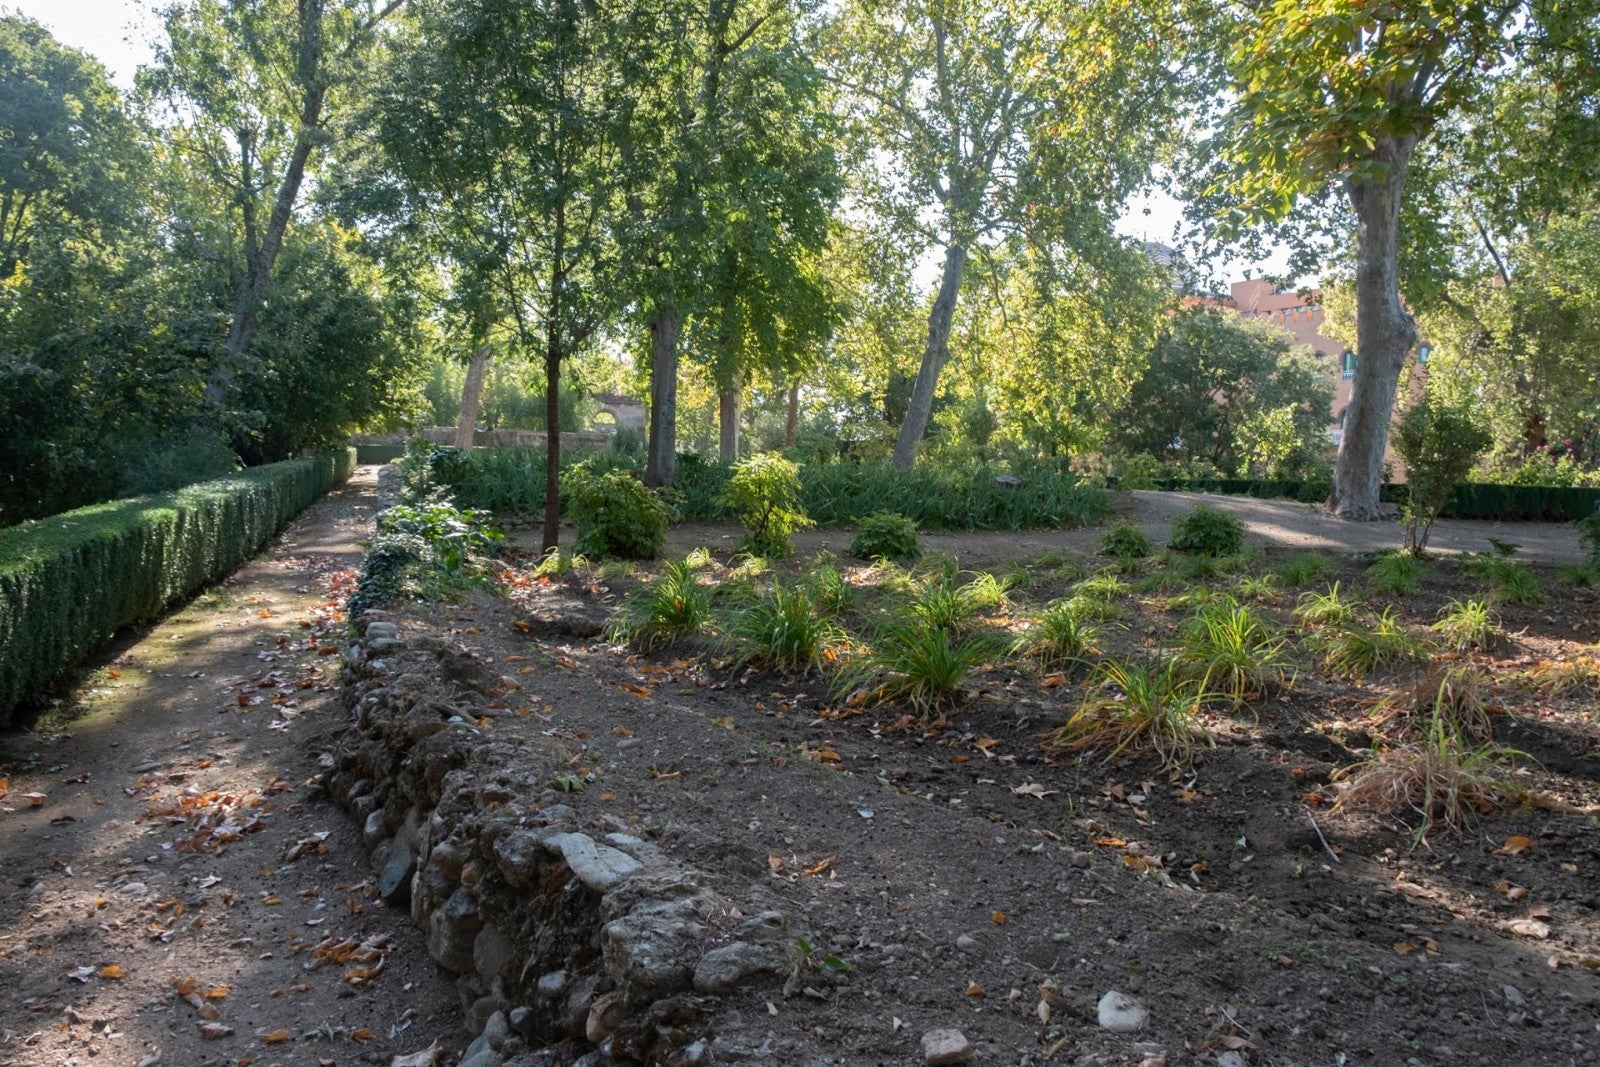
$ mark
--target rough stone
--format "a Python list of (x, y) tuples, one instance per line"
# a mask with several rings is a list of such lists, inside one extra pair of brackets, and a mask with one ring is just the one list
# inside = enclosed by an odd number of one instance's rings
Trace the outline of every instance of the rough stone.
[(538, 1015), (532, 1008), (524, 1005), (513, 1009), (510, 1013), (507, 1020), (512, 1030), (523, 1039), (531, 1043), (536, 1039), (538, 1024)]
[(485, 982), (493, 982), (501, 973), (513, 953), (513, 946), (509, 940), (493, 923), (484, 925), (475, 938), (473, 946), (473, 967)]
[(642, 865), (632, 857), (610, 846), (598, 844), (584, 834), (568, 833), (555, 836), (549, 843), (559, 848), (564, 860), (575, 876), (586, 886), (595, 892), (604, 893), (626, 878), (642, 870)]
[(501, 1010), (490, 1016), (485, 1025), (483, 1032), (480, 1036), (497, 1052), (503, 1052), (507, 1044), (517, 1036), (512, 1032), (505, 1012)]
[(1122, 1033), (1135, 1032), (1143, 1028), (1148, 1020), (1148, 1011), (1137, 999), (1115, 990), (1110, 990), (1100, 1000), (1097, 1007), (1098, 1026), (1109, 1031)]
[(536, 884), (543, 841), (547, 834), (524, 828), (514, 828), (499, 835), (493, 846), (496, 862), (507, 883), (516, 888), (530, 888)]
[(468, 1010), (465, 1022), (469, 1032), (481, 1034), (486, 1032), (489, 1021), (498, 1014), (503, 1015), (506, 1005), (503, 998), (494, 994), (488, 994), (474, 999)]
[(414, 852), (404, 839), (397, 837), (387, 860), (381, 869), (378, 881), (379, 896), (387, 904), (397, 907), (406, 907), (410, 901), (413, 877), (417, 866)]
[(501, 1067), (503, 1062), (501, 1056), (494, 1050), (485, 1045), (475, 1053), (467, 1055), (457, 1067)]
[(729, 945), (715, 949), (702, 956), (694, 971), (693, 988), (699, 993), (714, 994), (730, 992), (741, 987), (757, 975), (782, 973), (785, 969), (784, 961), (773, 948), (742, 942), (735, 942)]
[(536, 994), (540, 999), (553, 1001), (559, 998), (566, 992), (569, 982), (568, 973), (564, 970), (556, 970), (539, 977), (536, 987)]
[(615, 991), (596, 998), (587, 1015), (585, 1027), (585, 1037), (591, 1044), (600, 1044), (627, 1016), (626, 1006), (621, 995)]
[(964, 1063), (972, 1057), (973, 1049), (970, 1042), (961, 1031), (949, 1029), (926, 1031), (921, 1040), (925, 1061), (931, 1067)]
[(775, 910), (766, 910), (742, 922), (736, 932), (738, 937), (744, 940), (755, 941), (771, 940), (783, 934), (787, 921), (783, 913)]
[(368, 815), (362, 831), (363, 845), (371, 852), (387, 835), (387, 827), (385, 818), (382, 810), (375, 810)]
[(972, 936), (964, 933), (958, 936), (955, 943), (958, 948), (967, 952), (977, 952), (981, 946), (979, 942)]
[(706, 930), (693, 916), (693, 909), (680, 901), (651, 907), (642, 907), (605, 925), (601, 932), (602, 948), (607, 969), (615, 979), (629, 987), (631, 1000), (642, 1002), (683, 990), (691, 984), (692, 970), (685, 960)]

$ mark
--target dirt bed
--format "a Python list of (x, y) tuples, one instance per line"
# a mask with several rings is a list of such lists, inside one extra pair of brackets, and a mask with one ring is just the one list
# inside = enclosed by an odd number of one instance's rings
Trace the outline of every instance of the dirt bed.
[[(762, 1063), (923, 1063), (923, 1034), (960, 1029), (983, 1064), (1600, 1063), (1600, 890), (1600, 800), (1592, 692), (1547, 699), (1508, 683), (1497, 698), (1496, 734), (1541, 761), (1525, 774), (1537, 804), (1486, 817), (1461, 839), (1439, 832), (1421, 844), (1403, 821), (1332, 809), (1331, 773), (1372, 753), (1371, 705), (1410, 682), (1404, 671), (1353, 684), (1302, 671), (1290, 693), (1242, 714), (1211, 716), (1213, 741), (1181, 772), (1163, 771), (1156, 759), (1111, 762), (1046, 755), (1040, 735), (1062, 723), (1083, 692), (1080, 681), (998, 668), (976, 679), (971, 698), (931, 725), (901, 708), (843, 708), (824, 679), (730, 672), (710, 644), (639, 656), (586, 635), (607, 619), (632, 580), (573, 575), (540, 581), (514, 571), (512, 599), (487, 595), (395, 615), (405, 633), (436, 633), (524, 672), (523, 715), (484, 722), (496, 736), (557, 739), (594, 783), (580, 793), (549, 794), (597, 826), (623, 824), (742, 897), (751, 884), (782, 900), (801, 939), (791, 949), (798, 985), (759, 987), (717, 1002), (715, 1031)], [(1577, 589), (1539, 606), (1501, 608), (1506, 639), (1478, 662), (1495, 675), (1572, 655), (1596, 633), (1595, 595)], [(1421, 633), (1448, 599), (1482, 592), (1450, 563), (1436, 563), (1423, 592), (1397, 604), (1408, 626)], [(1159, 596), (1136, 597), (1110, 651), (1126, 655), (1169, 637), (1182, 616), (1162, 610)], [(1021, 558), (1034, 541), (1055, 551), (1059, 535), (1024, 535), (1003, 548), (994, 535), (934, 540), (940, 549), (976, 545), (960, 562)], [(1142, 1000), (1150, 1019), (1139, 1033), (1115, 1034), (1096, 1025), (1099, 1000), (1113, 989)], [(1067, 592), (1053, 558), (994, 625)], [(1346, 557), (1334, 579), (1358, 587), (1366, 565)], [(1291, 593), (1265, 601), (1261, 609), (1287, 625)]]

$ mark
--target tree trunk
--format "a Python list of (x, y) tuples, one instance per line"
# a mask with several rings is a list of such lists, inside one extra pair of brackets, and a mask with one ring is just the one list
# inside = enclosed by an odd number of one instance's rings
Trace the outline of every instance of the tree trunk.
[(650, 321), (651, 361), (650, 403), (645, 484), (654, 487), (673, 485), (675, 480), (676, 442), (676, 384), (678, 364), (678, 342), (682, 322), (674, 302), (667, 300), (657, 306)]
[(473, 446), (475, 427), (480, 407), (487, 366), (490, 356), (490, 345), (486, 340), (474, 351), (464, 384), (457, 425), (455, 443), (458, 448), (469, 449)]
[(792, 447), (795, 443), (797, 429), (800, 383), (798, 379), (791, 384), (788, 397), (787, 414), (785, 429), (784, 444), (786, 448)]
[(931, 310), (925, 350), (906, 413), (899, 432), (893, 455), (893, 464), (900, 469), (910, 469), (914, 466), (918, 445), (926, 432), (930, 417), (939, 374), (949, 358), (949, 337), (960, 286), (968, 256), (967, 248), (958, 244), (948, 246), (940, 290)]
[(1349, 183), (1348, 192), (1358, 220), (1356, 279), (1357, 313), (1357, 361), (1344, 430), (1336, 460), (1331, 508), (1338, 517), (1360, 521), (1378, 520), (1384, 457), (1400, 374), (1419, 335), (1414, 321), (1401, 299), (1398, 277), (1398, 245), (1402, 199), (1415, 138), (1381, 140), (1376, 153), (1386, 168), (1373, 180)]
[(552, 339), (547, 342), (545, 355), (547, 443), (547, 457), (543, 535), (541, 549), (544, 554), (558, 548), (560, 513), (559, 488), (560, 460), (560, 399), (559, 395), (561, 352), (559, 341)]
[(719, 458), (725, 462), (736, 462), (739, 457), (740, 420), (742, 413), (742, 390), (737, 386), (719, 391)]

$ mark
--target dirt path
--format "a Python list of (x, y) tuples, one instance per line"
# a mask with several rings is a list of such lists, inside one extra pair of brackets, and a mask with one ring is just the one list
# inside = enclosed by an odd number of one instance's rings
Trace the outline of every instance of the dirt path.
[(387, 1063), (397, 1054), (465, 1045), (454, 985), (431, 964), (410, 918), (377, 903), (358, 831), (310, 782), (336, 707), (337, 594), (350, 582), (377, 498), (375, 468), (367, 467), (296, 520), (259, 558), (156, 626), (108, 651), (81, 691), (81, 716), (66, 724), (0, 736), (0, 843), (7, 883), (0, 914), (0, 1050), (2, 1067), (269, 1065)]
[[(1174, 520), (1202, 503), (1238, 516), (1246, 525), (1246, 545), (1293, 550), (1317, 550), (1338, 554), (1399, 548), (1402, 534), (1395, 522), (1354, 523), (1332, 517), (1313, 504), (1177, 491), (1133, 491), (1112, 494), (1115, 521), (1137, 522), (1158, 545), (1166, 544)], [(1564, 523), (1506, 522), (1443, 519), (1436, 523), (1430, 539), (1430, 550), (1442, 554), (1489, 552), (1491, 538), (1520, 545), (1518, 558), (1546, 563), (1580, 563), (1586, 558), (1574, 527)], [(921, 533), (924, 550), (958, 556), (967, 567), (988, 566), (1008, 560), (1027, 561), (1050, 551), (1093, 551), (1105, 527), (1082, 529)], [(688, 524), (671, 529), (667, 553), (678, 556), (702, 545), (731, 547), (743, 533), (735, 527)], [(813, 529), (795, 537), (798, 554), (805, 556), (826, 548), (842, 556), (847, 550), (853, 533), (836, 529)], [(537, 533), (521, 532), (518, 544), (537, 547)]]

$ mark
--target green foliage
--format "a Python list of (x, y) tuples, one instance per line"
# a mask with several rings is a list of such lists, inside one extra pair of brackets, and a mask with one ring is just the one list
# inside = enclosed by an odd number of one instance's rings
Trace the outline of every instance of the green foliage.
[(788, 673), (801, 673), (814, 669), (821, 669), (837, 659), (836, 645), (844, 638), (843, 632), (829, 621), (812, 603), (807, 586), (775, 580), (769, 593), (755, 603), (736, 610), (723, 628), (737, 669), (752, 666), (766, 667)]
[(1121, 560), (1141, 559), (1150, 556), (1154, 552), (1154, 547), (1149, 537), (1136, 525), (1131, 523), (1119, 523), (1103, 534), (1099, 540), (1098, 547), (1101, 554), (1111, 556)]
[(1314, 643), (1320, 651), (1322, 665), (1326, 671), (1336, 676), (1360, 679), (1366, 677), (1379, 668), (1418, 658), (1423, 652), (1422, 646), (1406, 629), (1390, 606), (1368, 626), (1358, 621), (1329, 626), (1315, 634)]
[(1043, 469), (1027, 472), (1016, 488), (995, 480), (1006, 471), (985, 467), (954, 469), (923, 465), (907, 472), (885, 464), (837, 463), (803, 468), (801, 496), (805, 513), (823, 525), (844, 525), (882, 509), (909, 517), (920, 529), (955, 530), (1017, 530), (1042, 527), (1081, 527), (1092, 523), (1109, 511), (1109, 498), (1103, 490), (1084, 484), (1076, 474)]
[(905, 611), (919, 624), (928, 628), (958, 630), (970, 619), (980, 614), (1001, 607), (1005, 601), (1005, 587), (990, 574), (981, 573), (965, 584), (957, 585), (951, 577), (942, 575), (923, 583), (915, 592)]
[(1306, 592), (1301, 595), (1293, 614), (1297, 622), (1304, 626), (1319, 627), (1342, 627), (1354, 623), (1358, 616), (1356, 605), (1352, 601), (1341, 596), (1339, 582), (1334, 582), (1325, 593)]
[(1574, 522), (1577, 529), (1582, 543), (1589, 556), (1590, 563), (1600, 567), (1600, 509), (1591, 514)]
[(1500, 635), (1499, 621), (1484, 601), (1459, 601), (1453, 599), (1441, 610), (1439, 620), (1430, 628), (1439, 635), (1444, 647), (1456, 651), (1486, 651)]
[(1049, 747), (1066, 752), (1104, 752), (1105, 763), (1123, 755), (1152, 751), (1168, 765), (1177, 766), (1189, 763), (1197, 730), (1196, 713), (1203, 699), (1193, 680), (1185, 677), (1170, 662), (1132, 663), (1107, 659), (1097, 667), (1095, 688), (1088, 693), (1066, 723), (1049, 736)]
[(1242, 552), (1244, 527), (1238, 517), (1202, 504), (1174, 523), (1167, 548), (1175, 551), (1214, 557), (1232, 556)]
[(1366, 585), (1375, 592), (1392, 596), (1409, 596), (1418, 590), (1426, 573), (1426, 565), (1414, 554), (1402, 553), (1386, 553), (1369, 566), (1366, 572)]
[(699, 584), (692, 569), (683, 561), (670, 562), (660, 577), (637, 586), (626, 594), (608, 629), (610, 640), (633, 645), (647, 651), (699, 634), (710, 619), (710, 599), (704, 587)]
[(437, 491), (414, 503), (401, 503), (378, 515), (375, 535), (363, 560), (358, 588), (347, 609), (352, 618), (358, 618), (363, 611), (406, 595), (435, 600), (451, 587), (457, 587), (481, 580), (486, 572), (483, 560), (497, 552), (504, 535), (481, 524), (489, 518), (486, 513), (459, 509)]
[(736, 464), (724, 492), (723, 504), (737, 521), (747, 529), (746, 545), (753, 553), (769, 557), (783, 557), (793, 553), (792, 534), (813, 525), (800, 502), (800, 472), (796, 464), (775, 453), (765, 453)]
[(922, 549), (914, 521), (904, 516), (890, 511), (878, 511), (864, 517), (857, 522), (857, 532), (850, 546), (850, 554), (860, 559), (885, 558), (898, 561), (914, 560), (921, 556)]
[(853, 610), (856, 600), (856, 590), (830, 558), (819, 557), (807, 570), (803, 579), (805, 590), (817, 612), (826, 618), (839, 618)]
[(1395, 430), (1393, 439), (1395, 451), (1406, 465), (1408, 498), (1400, 511), (1405, 532), (1403, 548), (1417, 556), (1425, 552), (1432, 525), (1449, 502), (1454, 488), (1469, 472), (1491, 442), (1489, 435), (1479, 424), (1469, 403), (1449, 404), (1426, 396), (1405, 413)]
[(927, 626), (901, 619), (892, 621), (881, 629), (868, 648), (841, 671), (835, 691), (853, 705), (906, 700), (924, 717), (958, 698), (966, 675), (1004, 652), (1006, 644), (993, 634), (981, 633), (959, 638), (950, 628)]
[(580, 527), (574, 550), (592, 558), (654, 559), (659, 556), (665, 544), (669, 515), (667, 506), (630, 471), (617, 469), (596, 472), (581, 464), (567, 469), (561, 486), (567, 515)]
[(1201, 692), (1227, 697), (1236, 706), (1247, 704), (1266, 696), (1271, 688), (1284, 683), (1285, 641), (1275, 636), (1258, 614), (1248, 607), (1223, 603), (1205, 607), (1185, 624), (1180, 647), (1173, 660), (1173, 668), (1180, 676), (1194, 681)]
[(1022, 634), (1017, 643), (1018, 654), (1036, 658), (1040, 666), (1047, 671), (1070, 669), (1086, 661), (1095, 651), (1100, 635), (1099, 628), (1075, 612), (1071, 601), (1057, 600), (1048, 605), (1032, 626)]
[(1300, 587), (1324, 581), (1334, 573), (1336, 568), (1335, 562), (1324, 553), (1310, 552), (1299, 553), (1283, 562), (1274, 572), (1284, 585), (1292, 587)]
[(160, 495), (101, 504), (0, 531), (0, 716), (34, 697), (123, 626), (153, 618), (173, 603), (250, 558), (290, 519), (328, 487), (350, 476), (354, 453), (343, 452), (256, 468), (223, 479)]
[(1536, 575), (1526, 566), (1510, 559), (1498, 556), (1474, 555), (1462, 560), (1463, 569), (1491, 585), (1491, 598), (1498, 603), (1536, 604), (1544, 601), (1544, 591)]

